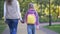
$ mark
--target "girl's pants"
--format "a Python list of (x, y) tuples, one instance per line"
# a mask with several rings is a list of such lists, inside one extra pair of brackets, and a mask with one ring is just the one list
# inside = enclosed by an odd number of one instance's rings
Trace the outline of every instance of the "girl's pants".
[(34, 24), (33, 24), (27, 24), (27, 30), (28, 34), (35, 34), (35, 29), (36, 31), (35, 26)]
[(7, 19), (6, 22), (7, 20), (10, 31), (10, 34), (17, 34), (17, 31), (18, 19)]

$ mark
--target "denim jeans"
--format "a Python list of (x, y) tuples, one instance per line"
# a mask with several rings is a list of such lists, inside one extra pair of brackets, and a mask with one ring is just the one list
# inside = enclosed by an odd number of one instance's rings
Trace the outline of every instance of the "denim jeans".
[(35, 34), (35, 32), (36, 28), (35, 30), (35, 25), (28, 24), (27, 26), (27, 30), (28, 34)]
[(10, 30), (10, 34), (16, 34), (17, 32), (17, 31), (18, 19), (7, 19), (5, 20), (9, 23), (8, 24)]

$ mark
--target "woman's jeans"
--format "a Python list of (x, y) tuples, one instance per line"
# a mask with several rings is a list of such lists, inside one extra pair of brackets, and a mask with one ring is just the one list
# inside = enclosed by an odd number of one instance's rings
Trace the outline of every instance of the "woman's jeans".
[(5, 20), (9, 23), (7, 23), (9, 27), (10, 31), (10, 34), (17, 34), (17, 31), (18, 19), (7, 19)]
[(27, 30), (28, 34), (35, 34), (35, 29), (36, 31), (35, 26), (34, 24), (30, 25), (32, 24), (27, 24)]

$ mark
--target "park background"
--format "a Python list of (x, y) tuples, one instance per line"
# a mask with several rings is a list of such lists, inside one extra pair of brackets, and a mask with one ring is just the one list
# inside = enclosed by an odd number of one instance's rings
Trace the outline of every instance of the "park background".
[[(39, 19), (40, 23), (45, 22), (49, 22), (49, 18), (51, 18), (51, 21), (54, 22), (60, 22), (60, 0), (18, 0), (20, 5), (20, 7), (21, 13), (23, 18), (24, 16), (24, 15), (26, 12), (28, 8), (28, 4), (31, 2), (35, 3), (34, 4), (34, 7), (38, 13), (39, 15), (39, 17), (40, 21)], [(4, 4), (4, 0), (0, 0), (0, 19), (4, 18), (3, 17), (4, 10), (3, 9)]]
[[(25, 15), (26, 11), (28, 10), (28, 5), (31, 2), (34, 3), (34, 7), (35, 9), (38, 13), (39, 14), (39, 21), (40, 23), (49, 23), (50, 26), (53, 21), (53, 23), (60, 22), (60, 0), (18, 0), (20, 5), (20, 10), (21, 10), (22, 17), (24, 18), (24, 15)], [(4, 15), (4, 0), (0, 0), (0, 25), (3, 26), (3, 29), (0, 27), (0, 30), (3, 30), (6, 26), (3, 24), (4, 22), (3, 22), (4, 16), (3, 15)], [(60, 26), (60, 25), (59, 26)], [(59, 27), (60, 28), (60, 27)], [(2, 31), (1, 31), (2, 32)], [(60, 31), (59, 32), (60, 32)]]

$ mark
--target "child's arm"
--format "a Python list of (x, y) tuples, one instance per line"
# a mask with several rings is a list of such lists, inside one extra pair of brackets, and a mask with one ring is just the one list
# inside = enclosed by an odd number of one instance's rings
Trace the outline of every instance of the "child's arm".
[(39, 16), (37, 12), (35, 12), (36, 18), (36, 28), (39, 29)]
[(27, 11), (24, 17), (24, 22), (26, 22), (28, 12)]
[(37, 12), (35, 12), (36, 14), (35, 13), (36, 17), (36, 25), (39, 25), (39, 16)]

